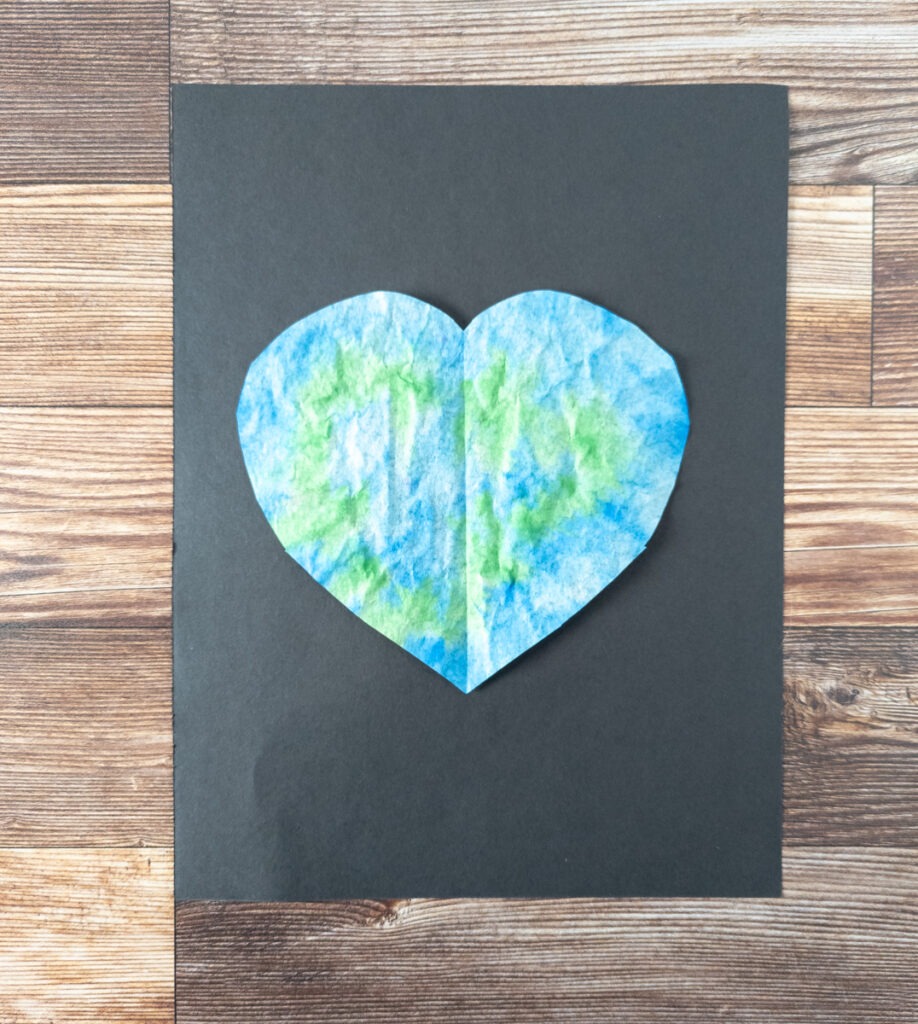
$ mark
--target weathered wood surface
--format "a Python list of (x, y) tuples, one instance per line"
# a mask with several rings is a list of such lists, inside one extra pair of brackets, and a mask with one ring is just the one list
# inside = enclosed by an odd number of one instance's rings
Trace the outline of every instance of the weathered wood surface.
[(0, 6), (0, 181), (166, 181), (169, 175), (169, 9), (168, 0), (5, 0)]
[(0, 1020), (5, 1024), (167, 1024), (173, 1020), (173, 942), (172, 851), (168, 849), (130, 850), (96, 849), (0, 849)]
[(908, 625), (918, 622), (918, 597), (915, 590), (918, 577), (918, 550), (914, 547), (881, 546), (876, 548), (866, 547), (792, 550), (785, 553), (785, 623), (795, 625)]
[(831, 628), (789, 628), (784, 633), (785, 747), (784, 834), (788, 844), (886, 845), (918, 849), (918, 628)]
[(167, 629), (50, 629), (8, 628), (0, 632), (0, 846), (172, 846), (171, 638)]
[(181, 1024), (241, 1024), (255, 1019), (297, 1022), (507, 1022), (560, 1021), (688, 1024), (718, 1019), (773, 1024), (917, 1021), (915, 950), (918, 944), (918, 852), (868, 849), (789, 849), (785, 856), (785, 899), (769, 900), (396, 901), (319, 904), (180, 904), (177, 915), (177, 1021)]
[(918, 406), (918, 188), (879, 188), (876, 195), (875, 260), (874, 358), (873, 394), (875, 404), (894, 406)]
[(786, 412), (785, 449), (785, 548), (790, 551), (822, 548), (918, 546), (918, 409), (793, 409)]
[(792, 187), (788, 206), (788, 252), (786, 397), (789, 406), (867, 406), (871, 398), (871, 360), (873, 193), (871, 187)]
[[(0, 189), (0, 404), (55, 405), (171, 405), (172, 265), (170, 186), (43, 185)], [(0, 148), (2, 152), (3, 112), (0, 104)]]
[(172, 414), (169, 408), (0, 407), (0, 514), (17, 513), (152, 509), (170, 513), (172, 505)]
[(142, 509), (57, 510), (0, 515), (0, 624), (35, 622), (48, 626), (86, 624), (160, 626), (169, 624), (171, 613), (171, 574), (172, 524), (170, 511)]
[(918, 180), (918, 98), (914, 56), (918, 49), (918, 22), (912, 3), (775, 0), (760, 4), (702, 0), (687, 5), (679, 0), (645, 0), (640, 4), (586, 0), (568, 2), (504, 0), (482, 4), (464, 0), (384, 0), (370, 5), (357, 0), (282, 0), (268, 5), (256, 0), (172, 0), (172, 78), (181, 82), (286, 82), (495, 83), (539, 84), (580, 83), (659, 84), (726, 82), (768, 82), (791, 86), (792, 140), (791, 180), (800, 183), (900, 183)]
[[(172, 75), (178, 81), (481, 82), (772, 82), (790, 85), (793, 181), (856, 187), (791, 189), (789, 221), (788, 400), (788, 412), (785, 674), (785, 899), (780, 901), (434, 902), (254, 906), (191, 904), (179, 907), (178, 1016), (181, 1021), (540, 1021), (918, 1021), (918, 753), (918, 620), (915, 419), (918, 404), (916, 188), (856, 186), (918, 182), (918, 20), (913, 2), (614, 2), (391, 0), (369, 5), (352, 0), (174, 0), (172, 14)], [(168, 186), (168, 49), (166, 0), (11, 0), (0, 6), (0, 186), (0, 229), (0, 848), (0, 1013), (0, 1022), (172, 1020), (172, 908), (171, 827), (168, 628), (170, 598), (171, 198)]]
[(785, 621), (792, 625), (918, 625), (918, 410), (883, 410), (874, 408), (837, 410), (788, 410), (786, 420), (785, 463)]

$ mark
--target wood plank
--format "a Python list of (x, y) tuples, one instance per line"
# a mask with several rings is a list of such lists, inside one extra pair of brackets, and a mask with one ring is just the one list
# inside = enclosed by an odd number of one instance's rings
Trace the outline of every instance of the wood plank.
[(560, 1021), (687, 1024), (722, 1019), (766, 1024), (917, 1021), (914, 954), (918, 944), (918, 851), (787, 849), (783, 900), (503, 900), (449, 901), (427, 900), (309, 904), (180, 903), (177, 913), (176, 1019), (182, 1024), (250, 1024), (254, 1021), (331, 1022), (481, 1021), (502, 1022)]
[(793, 550), (785, 553), (785, 587), (784, 620), (787, 625), (913, 625), (918, 623), (918, 546), (902, 547), (863, 547)]
[(678, 0), (649, 0), (638, 5), (579, 0), (560, 5), (549, 0), (501, 0), (484, 6), (464, 0), (386, 0), (369, 6), (357, 0), (282, 0), (267, 6), (255, 0), (174, 0), (172, 7), (172, 76), (178, 82), (352, 82), (540, 84), (581, 83), (658, 84), (726, 82), (769, 82), (791, 86), (792, 138), (791, 178), (798, 183), (898, 183), (918, 180), (918, 96), (914, 76), (914, 54), (918, 48), (918, 23), (907, 4), (775, 0), (762, 4), (702, 0), (687, 7)]
[(818, 86), (790, 89), (790, 179), (798, 183), (827, 183), (831, 182), (905, 184), (918, 180), (918, 89), (897, 87), (892, 90), (865, 86), (859, 83), (855, 88), (822, 88)]
[(918, 411), (866, 409), (826, 410), (798, 410), (787, 411), (785, 453), (785, 622), (789, 625), (918, 625)]
[(50, 627), (82, 624), (159, 626), (168, 625), (171, 613), (171, 512), (160, 510), (135, 509), (52, 511), (0, 514), (0, 623), (36, 622)]
[(844, 409), (793, 409), (786, 412), (785, 439), (785, 547), (788, 551), (841, 547), (873, 547), (883, 545), (918, 545), (918, 410)]
[(0, 108), (3, 112), (0, 151), (0, 181), (167, 181), (169, 176), (169, 67), (168, 0), (5, 0), (0, 6)]
[(787, 371), (787, 404), (794, 406), (842, 405), (846, 406), (869, 405), (871, 384), (871, 335), (873, 196), (871, 187), (825, 187), (795, 187), (790, 190), (788, 213)]
[(847, 629), (833, 628), (784, 630), (785, 738), (784, 835), (789, 844), (918, 847), (918, 629), (894, 627)]
[(171, 846), (172, 840), (171, 634), (165, 629), (131, 630), (10, 628), (0, 631), (0, 808), (0, 846)]
[(60, 185), (0, 188), (0, 390), (0, 403), (37, 405), (108, 404), (170, 405), (172, 313), (171, 302), (171, 189), (167, 186)]
[(51, 408), (0, 407), (0, 513), (42, 511), (56, 504), (56, 510), (142, 508), (172, 511), (172, 418), (171, 409)]
[(112, 1024), (166, 1024), (173, 1020), (173, 934), (172, 857), (171, 850), (111, 850), (25, 849), (0, 852), (0, 1019), (21, 1024), (85, 1022)]
[(918, 188), (880, 188), (876, 194), (873, 400), (876, 405), (893, 406), (918, 406)]

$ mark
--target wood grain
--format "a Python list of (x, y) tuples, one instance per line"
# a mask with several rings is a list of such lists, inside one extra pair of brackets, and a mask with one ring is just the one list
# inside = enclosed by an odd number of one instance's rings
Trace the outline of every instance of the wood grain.
[(0, 404), (56, 405), (171, 405), (171, 189), (167, 186), (56, 185), (0, 188)]
[(784, 823), (785, 841), (791, 844), (890, 846), (918, 848), (918, 629), (914, 628), (828, 628), (784, 630), (785, 700), (785, 756)]
[(787, 356), (786, 375), (787, 403), (792, 406), (870, 405), (871, 390), (871, 330), (873, 195), (871, 187), (825, 187), (793, 187), (789, 194), (788, 221)]
[(131, 509), (157, 509), (170, 514), (172, 505), (172, 414), (170, 409), (54, 408), (0, 407), (0, 513), (46, 511), (56, 504), (55, 511)]
[(791, 550), (785, 553), (785, 586), (784, 619), (787, 625), (910, 625), (918, 623), (918, 547), (871, 547)]
[(121, 850), (21, 849), (0, 852), (0, 1020), (17, 1024), (86, 1022), (112, 1024), (166, 1024), (173, 1020), (173, 915), (171, 850)]
[[(8, 428), (0, 452), (5, 458), (0, 519), (0, 622), (38, 621), (60, 625), (79, 623), (160, 625), (168, 622), (171, 543), (168, 410), (61, 410), (0, 408), (0, 423)], [(788, 624), (915, 624), (918, 571), (918, 410), (846, 409), (788, 410), (786, 440), (786, 604)]]
[(790, 179), (797, 183), (871, 183), (904, 184), (918, 180), (918, 88), (883, 89), (860, 86), (849, 88), (822, 88), (818, 86), (790, 89)]
[(918, 625), (918, 413), (874, 409), (802, 410), (787, 411), (785, 453), (785, 622), (790, 625)]
[(918, 545), (918, 410), (850, 409), (793, 409), (786, 412), (785, 441), (785, 546), (788, 551), (825, 548), (896, 546)]
[(918, 22), (909, 3), (775, 0), (762, 4), (702, 0), (687, 6), (677, 0), (646, 0), (640, 4), (577, 0), (560, 5), (549, 0), (498, 0), (485, 5), (459, 0), (388, 0), (370, 5), (354, 0), (282, 0), (267, 6), (256, 0), (174, 0), (172, 7), (172, 77), (178, 82), (348, 82), (561, 84), (566, 83), (670, 84), (724, 82), (768, 82), (791, 86), (792, 138), (791, 180), (800, 183), (908, 182), (918, 180), (918, 91), (915, 87), (914, 55), (918, 47)]
[(239, 1024), (255, 1019), (300, 1022), (514, 1022), (551, 1021), (704, 1024), (716, 1019), (773, 1024), (780, 1022), (906, 1022), (918, 1020), (914, 951), (918, 938), (918, 853), (913, 850), (789, 849), (785, 857), (785, 898), (774, 900), (397, 901), (312, 904), (179, 904), (177, 916), (177, 1019), (180, 1024)]
[[(179, 907), (178, 1018), (183, 1021), (673, 1021), (916, 1022), (918, 763), (918, 588), (915, 420), (906, 409), (792, 409), (787, 428), (786, 830), (785, 899), (772, 901), (427, 901), (306, 905), (187, 904)], [(0, 1021), (169, 1021), (173, 1017), (171, 851), (71, 847), (169, 842), (168, 630), (170, 616), (171, 212), (168, 186), (69, 185), (0, 188), (0, 624), (0, 845), (66, 844), (67, 849), (0, 849)], [(352, 0), (173, 0), (173, 72), (178, 81), (619, 82), (767, 81), (791, 86), (791, 180), (803, 184), (918, 183), (918, 23), (912, 3), (651, 1), (647, 3), (385, 0), (372, 6)], [(0, 7), (0, 182), (167, 181), (168, 169), (166, 0), (9, 0)], [(870, 399), (870, 192), (857, 189), (795, 189), (789, 216), (788, 401), (797, 406), (866, 406)], [(918, 188), (876, 190), (874, 405), (918, 405), (914, 347)]]
[(160, 626), (169, 624), (171, 613), (171, 512), (135, 508), (85, 511), (54, 510), (0, 515), (0, 623), (36, 622), (50, 627), (80, 624)]
[(8, 628), (0, 631), (0, 790), (0, 846), (171, 846), (172, 840), (171, 638), (168, 630), (62, 629)]
[(918, 405), (918, 188), (877, 189), (875, 233), (875, 277), (873, 399), (875, 404), (887, 406)]
[(0, 9), (0, 181), (167, 181), (169, 175), (168, 0), (4, 0)]

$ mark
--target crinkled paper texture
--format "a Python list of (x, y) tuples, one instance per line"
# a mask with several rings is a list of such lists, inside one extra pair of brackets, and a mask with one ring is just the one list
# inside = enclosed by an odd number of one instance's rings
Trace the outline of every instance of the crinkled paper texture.
[(684, 390), (673, 359), (635, 325), (595, 305), (565, 293), (535, 290), (506, 299), (481, 313), (463, 331), (450, 317), (425, 302), (392, 291), (365, 294), (328, 306), (287, 328), (250, 365), (236, 414), (243, 455), (256, 498), (285, 550), (350, 610), (467, 693), (564, 623), (639, 556), (656, 527), (674, 486), (690, 424)]

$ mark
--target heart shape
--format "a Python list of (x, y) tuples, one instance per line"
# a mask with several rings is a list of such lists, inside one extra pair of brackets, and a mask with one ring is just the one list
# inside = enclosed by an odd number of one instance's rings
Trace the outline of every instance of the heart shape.
[(557, 291), (531, 291), (505, 300), (480, 313), (463, 331), (448, 315), (422, 301), (391, 291), (360, 295), (323, 308), (286, 329), (252, 362), (236, 409), (239, 437), (251, 485), (267, 520), (288, 553), (350, 610), (467, 693), (565, 622), (640, 555), (659, 521), (676, 480), (690, 424), (685, 394), (674, 360), (635, 325), (587, 301)]

